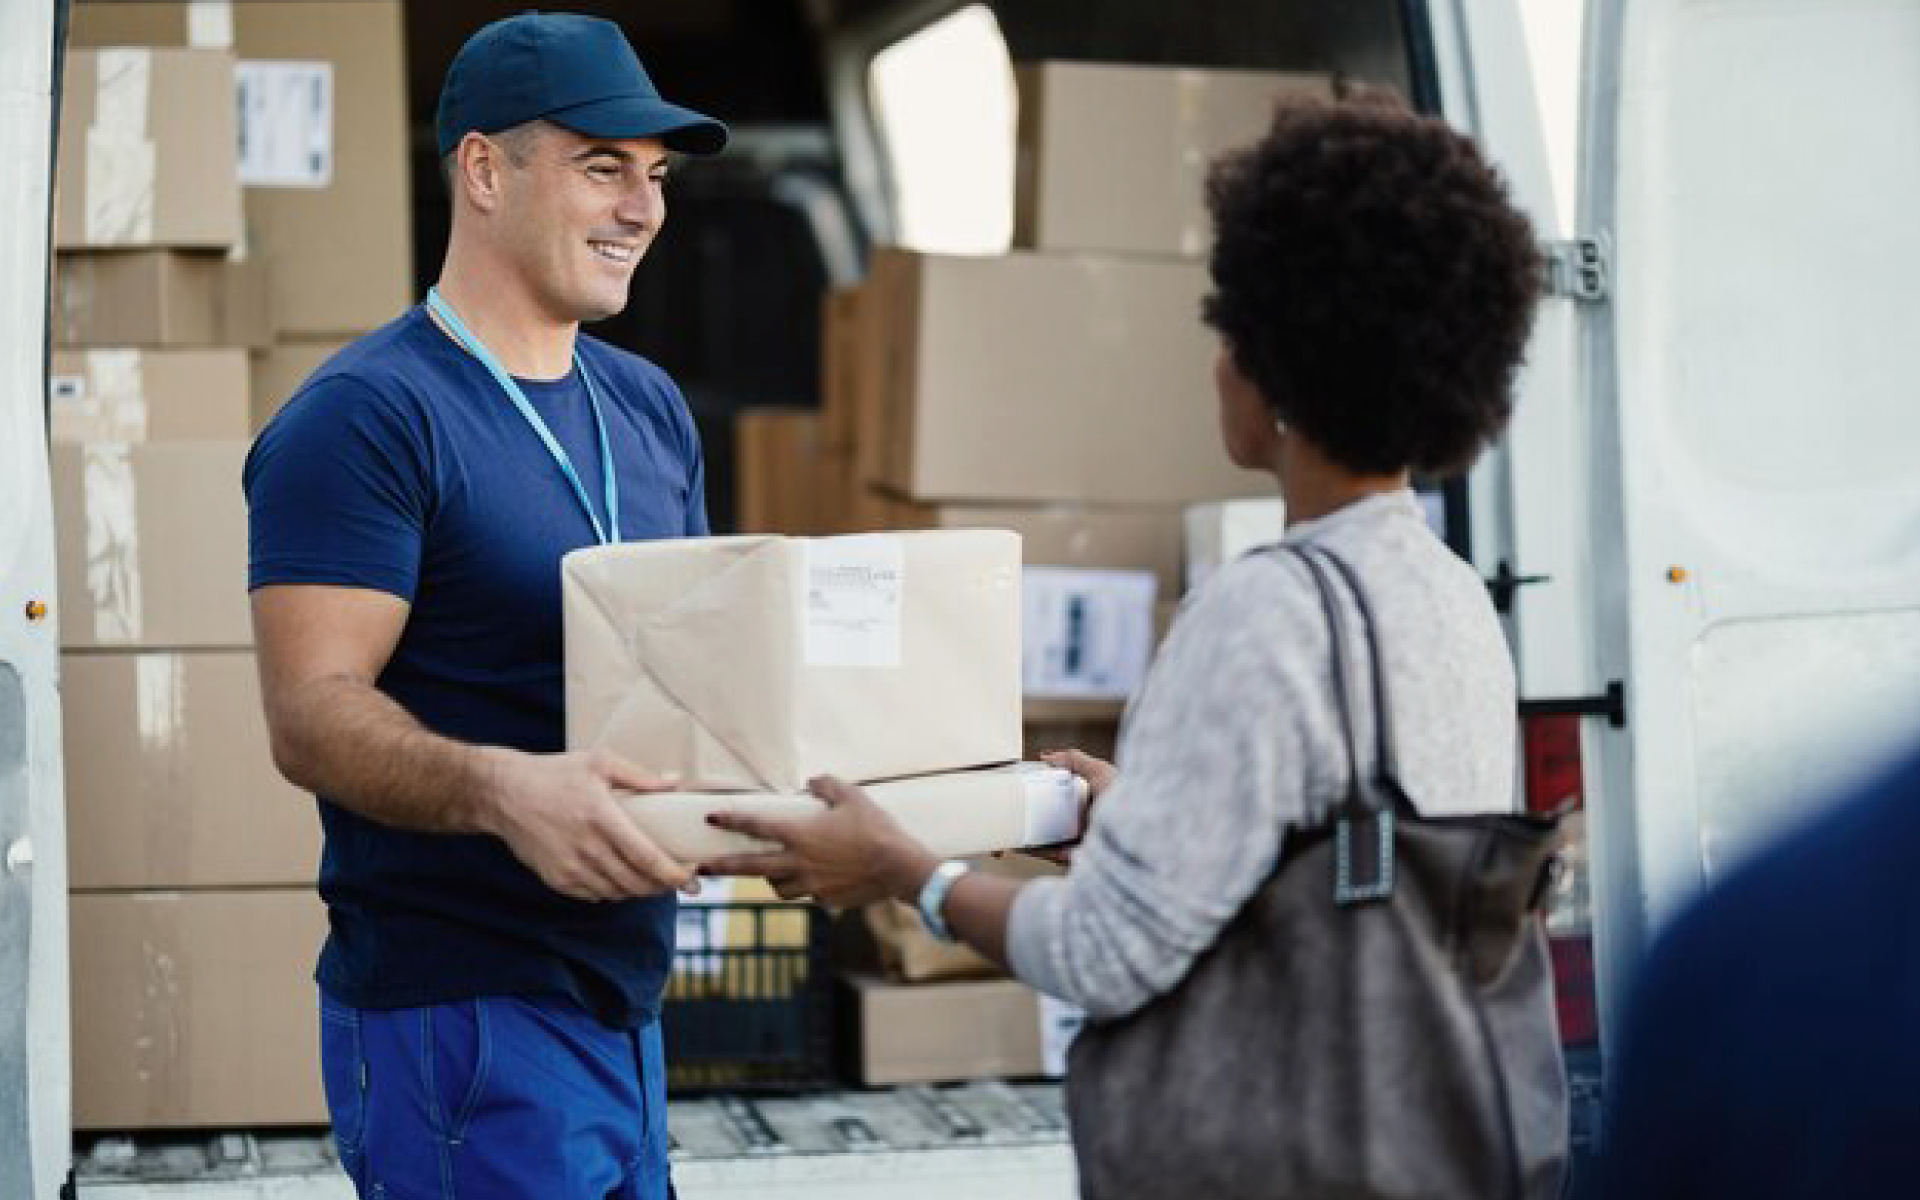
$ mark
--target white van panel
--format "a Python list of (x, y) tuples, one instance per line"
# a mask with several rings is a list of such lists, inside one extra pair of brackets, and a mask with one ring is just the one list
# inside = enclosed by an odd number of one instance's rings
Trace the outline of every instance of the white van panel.
[(1628, 729), (1600, 735), (1602, 793), (1593, 796), (1603, 1010), (1607, 1025), (1650, 932), (1709, 877), (1920, 733), (1920, 411), (1920, 348), (1911, 278), (1920, 250), (1920, 144), (1908, 115), (1920, 111), (1920, 0), (1627, 0), (1598, 6), (1588, 103), (1585, 224), (1613, 244), (1614, 295), (1590, 321), (1597, 487), (1592, 544), (1599, 563), (1603, 671), (1627, 680)]

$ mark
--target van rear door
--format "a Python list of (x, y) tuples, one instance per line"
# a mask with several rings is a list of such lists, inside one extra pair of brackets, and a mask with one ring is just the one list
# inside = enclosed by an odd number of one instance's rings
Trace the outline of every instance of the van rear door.
[(1580, 228), (1605, 258), (1605, 296), (1575, 305), (1581, 385), (1558, 400), (1568, 423), (1562, 477), (1538, 476), (1515, 486), (1514, 505), (1555, 507), (1569, 491), (1586, 528), (1565, 550), (1590, 555), (1594, 684), (1624, 683), (1625, 727), (1591, 723), (1587, 772), (1603, 1025), (1619, 1021), (1619, 1000), (1649, 937), (1680, 902), (1767, 836), (1796, 821), (1920, 734), (1920, 359), (1912, 274), (1920, 253), (1920, 147), (1910, 116), (1920, 110), (1920, 0), (1608, 0), (1590, 5)]

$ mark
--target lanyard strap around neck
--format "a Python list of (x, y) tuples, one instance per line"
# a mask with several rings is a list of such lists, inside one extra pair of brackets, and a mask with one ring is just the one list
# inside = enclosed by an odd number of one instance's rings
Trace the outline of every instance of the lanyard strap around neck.
[(548, 451), (575, 494), (601, 545), (620, 542), (618, 484), (605, 423), (594, 385), (576, 349), (572, 360), (584, 383), (595, 424), (602, 466), (607, 523), (604, 527), (567, 452), (525, 395), (523, 390), (486, 346), (470, 331), (435, 288), (428, 289), (427, 304), (458, 342), (488, 370)]

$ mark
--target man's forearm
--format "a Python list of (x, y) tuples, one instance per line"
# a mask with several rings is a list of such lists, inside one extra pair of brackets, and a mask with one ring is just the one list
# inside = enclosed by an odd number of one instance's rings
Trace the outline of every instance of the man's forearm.
[(343, 676), (313, 680), (286, 697), (272, 719), (275, 762), (289, 781), (382, 824), (419, 831), (457, 833), (491, 832), (497, 758), (512, 751), (459, 742), (428, 730), (387, 695), (363, 682)]

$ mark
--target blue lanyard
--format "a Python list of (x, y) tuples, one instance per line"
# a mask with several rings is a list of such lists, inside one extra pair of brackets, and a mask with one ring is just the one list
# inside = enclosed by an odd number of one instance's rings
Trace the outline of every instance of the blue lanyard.
[(606, 507), (611, 533), (603, 526), (566, 451), (525, 396), (523, 390), (482, 342), (470, 332), (435, 288), (428, 289), (427, 304), (468, 352), (484, 365), (544, 445), (576, 495), (601, 544), (620, 542), (618, 484), (604, 419), (593, 382), (576, 350), (572, 361), (584, 381), (597, 432), (602, 465)]

